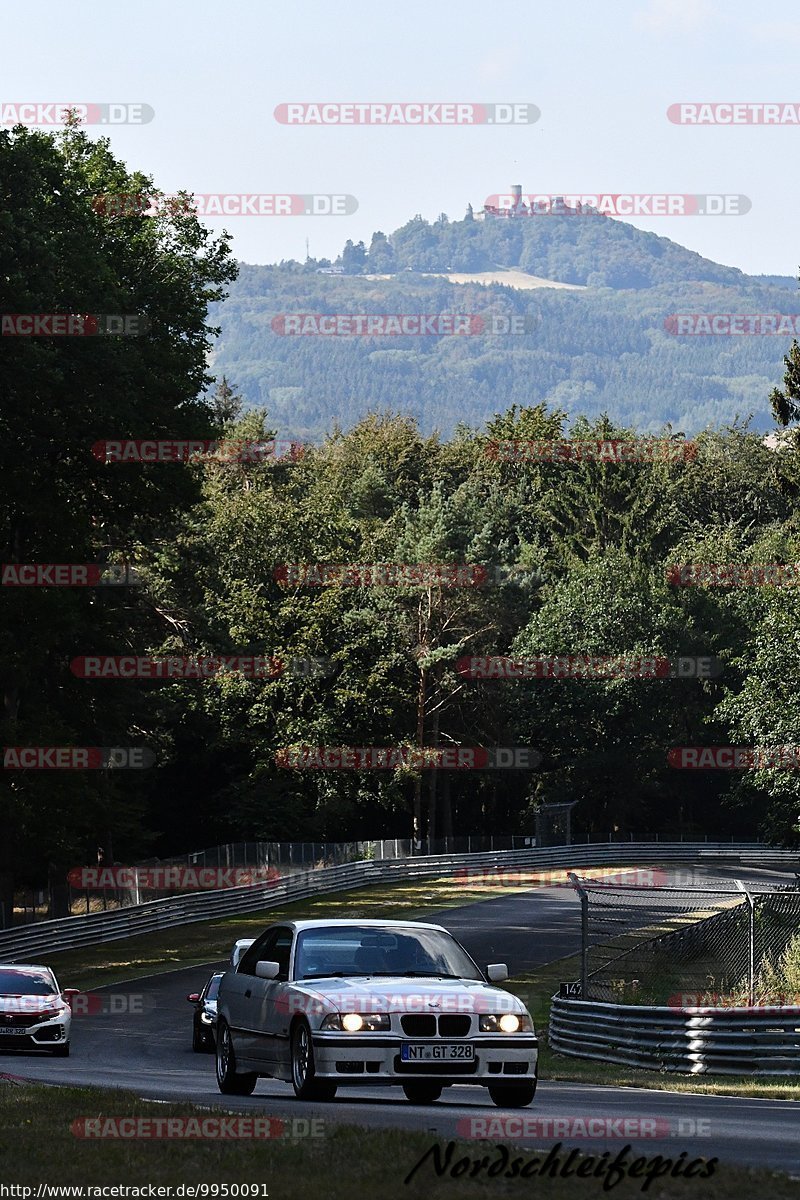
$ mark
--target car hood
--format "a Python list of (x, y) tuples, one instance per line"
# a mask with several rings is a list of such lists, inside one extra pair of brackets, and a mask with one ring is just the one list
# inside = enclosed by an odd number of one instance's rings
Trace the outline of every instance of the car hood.
[(347, 1011), (350, 1006), (359, 1011), (457, 1012), (500, 1013), (508, 1012), (521, 1013), (527, 1011), (522, 1002), (511, 993), (481, 981), (424, 978), (359, 976), (344, 978), (332, 978), (296, 982), (295, 987), (316, 997), (339, 1011)]
[(0, 1014), (17, 1014), (46, 1013), (55, 1015), (63, 1011), (67, 1004), (58, 997), (50, 996), (24, 995), (26, 996), (0, 996)]

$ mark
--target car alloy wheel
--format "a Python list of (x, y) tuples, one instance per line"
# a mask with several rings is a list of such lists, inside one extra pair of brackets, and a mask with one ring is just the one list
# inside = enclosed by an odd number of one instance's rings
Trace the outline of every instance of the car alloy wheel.
[(220, 1022), (216, 1051), (216, 1073), (219, 1090), (224, 1094), (235, 1095), (250, 1095), (254, 1090), (258, 1077), (255, 1073), (236, 1073), (235, 1055), (229, 1028), (226, 1023)]
[(316, 1079), (315, 1074), (313, 1048), (310, 1029), (306, 1021), (298, 1021), (293, 1027), (291, 1035), (291, 1066), (292, 1082), (295, 1094), (298, 1099), (324, 1101), (333, 1099), (336, 1093), (336, 1084)]

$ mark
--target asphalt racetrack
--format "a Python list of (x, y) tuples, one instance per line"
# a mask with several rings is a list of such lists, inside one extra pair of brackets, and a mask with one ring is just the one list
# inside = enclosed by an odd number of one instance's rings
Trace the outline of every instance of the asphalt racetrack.
[[(315, 1117), (367, 1127), (417, 1129), (442, 1139), (465, 1135), (465, 1119), (507, 1118), (516, 1122), (505, 1139), (488, 1133), (489, 1140), (508, 1140), (523, 1148), (546, 1147), (557, 1141), (593, 1152), (621, 1147), (629, 1140), (637, 1153), (718, 1157), (721, 1161), (778, 1169), (800, 1176), (800, 1124), (796, 1102), (694, 1095), (576, 1083), (542, 1082), (532, 1106), (517, 1111), (495, 1108), (483, 1087), (452, 1086), (431, 1106), (408, 1104), (400, 1088), (341, 1088), (333, 1103), (296, 1101), (289, 1084), (262, 1078), (252, 1097), (222, 1097), (216, 1086), (213, 1055), (191, 1051), (191, 1007), (186, 1001), (187, 992), (199, 991), (211, 971), (226, 964), (214, 963), (109, 986), (101, 991), (138, 998), (135, 1011), (74, 1018), (71, 1057), (65, 1060), (10, 1051), (0, 1052), (0, 1073), (53, 1084), (124, 1088), (153, 1101), (185, 1101), (237, 1111), (265, 1113), (286, 1119)], [(571, 889), (542, 888), (439, 912), (430, 919), (450, 929), (482, 967), (488, 962), (506, 961), (512, 975), (575, 952), (579, 947), (579, 904)], [(581, 1138), (559, 1134), (558, 1119), (595, 1118), (654, 1118), (657, 1136)], [(737, 876), (756, 884), (790, 881), (793, 876), (773, 871), (695, 867), (695, 886), (713, 887), (724, 880), (727, 888)]]

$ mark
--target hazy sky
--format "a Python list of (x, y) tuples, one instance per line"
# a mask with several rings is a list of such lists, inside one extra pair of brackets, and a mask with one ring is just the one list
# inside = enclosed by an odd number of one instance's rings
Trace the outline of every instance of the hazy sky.
[[(358, 211), (339, 217), (237, 217), (207, 221), (233, 233), (236, 257), (258, 263), (304, 257), (307, 237), (313, 257), (334, 256), (347, 238), (368, 240), (375, 229), (389, 232), (418, 212), (431, 220), (443, 210), (453, 219), (514, 183), (540, 193), (744, 193), (753, 203), (747, 216), (640, 218), (632, 221), (720, 261), (754, 273), (798, 274), (796, 176), (800, 126), (687, 127), (670, 123), (665, 110), (679, 101), (799, 101), (800, 19), (738, 0), (576, 0), (554, 4), (532, 0), (406, 0), (392, 5), (363, 0), (280, 2), (273, 0), (143, 0), (88, 3), (41, 0), (29, 7), (5, 2), (0, 43), (0, 101), (144, 102), (155, 108), (155, 119), (147, 125), (118, 127), (111, 133), (113, 149), (128, 165), (149, 172), (166, 192), (184, 188), (200, 193), (345, 193), (358, 197)], [(272, 112), (283, 101), (529, 102), (542, 110), (538, 123), (508, 127), (300, 127), (278, 124)]]

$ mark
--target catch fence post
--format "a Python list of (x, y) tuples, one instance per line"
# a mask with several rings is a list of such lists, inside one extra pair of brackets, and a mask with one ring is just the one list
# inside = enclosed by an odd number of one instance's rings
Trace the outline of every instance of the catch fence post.
[(755, 976), (755, 904), (754, 897), (745, 886), (743, 882), (737, 879), (735, 882), (737, 887), (744, 895), (748, 904), (749, 913), (748, 928), (748, 1006), (752, 1008), (754, 1004)]
[(578, 894), (581, 905), (581, 1000), (588, 1000), (588, 908), (589, 900), (588, 893), (574, 872), (568, 872), (568, 878)]

